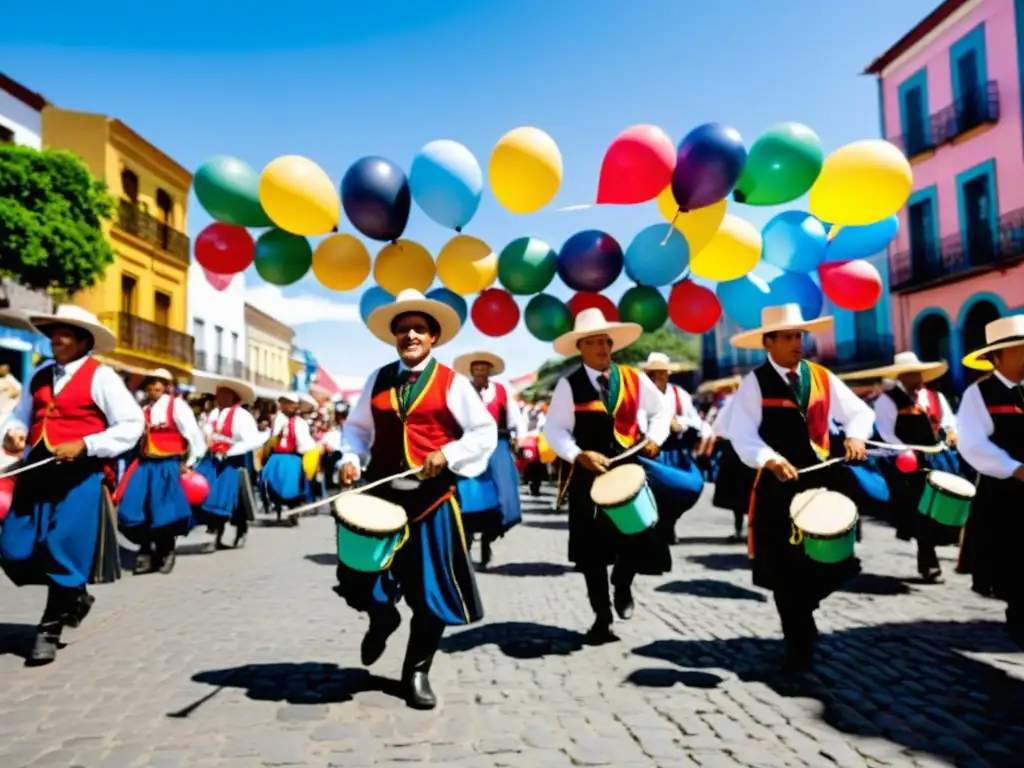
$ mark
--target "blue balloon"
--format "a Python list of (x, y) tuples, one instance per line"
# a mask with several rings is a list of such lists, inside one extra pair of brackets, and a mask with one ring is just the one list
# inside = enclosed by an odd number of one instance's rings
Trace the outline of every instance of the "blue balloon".
[(467, 303), (463, 297), (456, 293), (446, 288), (441, 287), (429, 291), (425, 294), (426, 298), (438, 301), (443, 303), (454, 309), (459, 316), (461, 324), (465, 324), (468, 314), (468, 308)]
[(771, 292), (768, 281), (753, 272), (735, 280), (720, 282), (714, 290), (725, 314), (745, 329), (760, 327), (762, 310), (771, 304)]
[(765, 262), (790, 272), (806, 273), (814, 271), (823, 261), (828, 243), (826, 230), (821, 221), (806, 212), (796, 211), (787, 211), (777, 215), (766, 224), (762, 233), (763, 244), (762, 257)]
[(556, 259), (556, 265), (559, 276), (567, 286), (576, 291), (599, 292), (609, 287), (619, 276), (623, 270), (624, 258), (621, 246), (610, 234), (597, 230), (585, 230), (572, 235), (564, 244)]
[(408, 222), (411, 205), (411, 193), (405, 174), (398, 166), (385, 158), (372, 156), (359, 159), (348, 169), (341, 183), (342, 204), (346, 215), (355, 228), (366, 237), (385, 242), (397, 240), (403, 233)]
[(437, 140), (425, 145), (412, 163), (409, 180), (412, 196), (421, 209), (435, 222), (445, 227), (459, 231), (473, 218), (479, 206), (483, 188), (483, 173), (479, 164), (471, 152), (461, 144), (448, 140)]
[(681, 210), (688, 211), (708, 206), (721, 200), (731, 193), (742, 174), (748, 155), (739, 132), (730, 126), (716, 123), (708, 123), (695, 128), (678, 144), (676, 165), (671, 181), (671, 185), (674, 198)]
[(364, 323), (373, 311), (394, 301), (394, 296), (378, 286), (372, 286), (365, 291), (361, 296), (359, 302), (359, 309), (361, 317)]
[(785, 304), (795, 303), (800, 305), (802, 315), (805, 321), (819, 317), (822, 311), (824, 302), (823, 292), (811, 275), (797, 272), (785, 272), (768, 282), (768, 286), (770, 293), (770, 306), (779, 306)]
[(869, 225), (842, 227), (834, 238), (827, 245), (824, 262), (841, 262), (869, 257), (884, 250), (896, 236), (899, 227), (897, 215)]
[(653, 286), (663, 286), (671, 284), (679, 278), (688, 267), (689, 261), (689, 247), (685, 237), (679, 237), (678, 232), (666, 242), (666, 236), (672, 233), (673, 227), (668, 224), (656, 224), (647, 227), (637, 234), (628, 247), (624, 255), (624, 266), (627, 276), (637, 284)]

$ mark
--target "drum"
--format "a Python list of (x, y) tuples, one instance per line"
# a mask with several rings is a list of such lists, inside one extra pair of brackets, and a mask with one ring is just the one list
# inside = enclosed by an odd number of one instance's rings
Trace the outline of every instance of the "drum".
[(398, 550), (408, 538), (407, 516), (402, 507), (369, 495), (345, 493), (335, 501), (335, 517), (337, 521), (337, 550), (339, 562), (356, 571), (372, 573), (386, 570)]
[(657, 521), (657, 508), (653, 493), (649, 487), (643, 467), (637, 464), (629, 464), (616, 467), (595, 478), (591, 491), (591, 498), (595, 505), (605, 512), (619, 531), (627, 535), (639, 534), (654, 526)]
[(825, 564), (841, 563), (854, 555), (858, 517), (857, 508), (853, 501), (843, 494), (822, 488), (816, 488), (798, 493), (791, 503), (790, 518), (795, 531), (790, 543), (794, 545), (802, 544), (806, 556), (812, 560)]
[(918, 511), (945, 526), (960, 527), (966, 523), (969, 514), (971, 503), (976, 493), (976, 487), (964, 478), (945, 472), (934, 470), (928, 473), (924, 491), (918, 507)]

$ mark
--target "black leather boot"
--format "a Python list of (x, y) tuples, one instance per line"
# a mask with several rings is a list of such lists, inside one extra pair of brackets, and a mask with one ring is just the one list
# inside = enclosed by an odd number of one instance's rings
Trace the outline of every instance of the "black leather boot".
[(625, 586), (615, 588), (613, 601), (616, 613), (621, 619), (626, 620), (631, 619), (635, 611), (635, 606), (630, 587)]
[(136, 557), (133, 567), (133, 575), (142, 575), (150, 573), (154, 570), (153, 565), (153, 556), (149, 553), (140, 552)]
[(618, 641), (620, 638), (612, 631), (612, 620), (610, 616), (597, 618), (592, 626), (585, 635), (585, 641), (591, 645), (601, 645)]
[(42, 666), (50, 663), (55, 660), (59, 646), (62, 629), (62, 623), (50, 621), (39, 625), (33, 646), (26, 661), (26, 666)]
[(173, 571), (176, 561), (176, 553), (173, 548), (164, 554), (160, 563), (159, 570), (160, 574), (169, 574)]
[(400, 615), (396, 608), (392, 606), (386, 609), (371, 614), (369, 627), (361, 643), (361, 662), (363, 666), (370, 666), (378, 660), (386, 649), (387, 641), (400, 625), (401, 621)]
[(402, 679), (407, 706), (421, 710), (430, 710), (436, 707), (437, 699), (429, 680), (428, 676), (444, 630), (444, 625), (437, 617), (422, 608), (413, 615), (403, 668)]
[(72, 628), (77, 628), (85, 619), (89, 613), (96, 599), (83, 588), (72, 598), (68, 609), (62, 618), (62, 623), (66, 626)]

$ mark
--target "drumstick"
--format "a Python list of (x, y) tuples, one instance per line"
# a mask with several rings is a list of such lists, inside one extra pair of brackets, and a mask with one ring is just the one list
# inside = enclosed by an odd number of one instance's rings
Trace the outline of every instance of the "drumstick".
[(647, 437), (640, 442), (621, 454), (609, 459), (609, 465), (621, 460), (629, 457), (640, 451), (650, 441)]
[(865, 444), (889, 450), (901, 452), (909, 450), (926, 453), (939, 453), (946, 449), (945, 445), (939, 444), (931, 446), (913, 445), (903, 444), (897, 445), (876, 441), (866, 440)]
[(359, 494), (386, 483), (399, 479), (413, 475), (422, 471), (422, 467), (416, 467), (400, 473), (387, 477), (378, 480), (363, 486), (356, 488), (344, 490), (333, 496), (291, 509), (282, 513), (282, 518), (294, 516), (308, 510), (314, 509), (323, 505), (329, 505), (345, 494)]
[[(846, 461), (846, 457), (837, 457), (819, 464), (814, 465), (798, 470), (798, 473), (804, 473), (817, 470), (842, 462)], [(869, 456), (880, 456), (884, 454), (880, 451), (870, 451), (866, 453)]]
[(55, 456), (47, 458), (0, 475), (0, 479), (4, 479), (12, 477), (24, 472), (40, 467), (56, 460)]

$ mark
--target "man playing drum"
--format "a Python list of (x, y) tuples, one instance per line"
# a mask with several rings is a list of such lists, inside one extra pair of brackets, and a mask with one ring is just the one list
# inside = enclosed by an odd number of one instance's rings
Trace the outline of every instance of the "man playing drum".
[(1024, 519), (1019, 504), (1024, 473), (1024, 313), (996, 320), (986, 325), (986, 345), (963, 359), (963, 366), (992, 372), (968, 387), (962, 398), (958, 420), (960, 450), (964, 458), (979, 474), (977, 493), (973, 501), (965, 531), (964, 546), (970, 550), (966, 569), (976, 572), (981, 567), (988, 568), (994, 596), (1007, 602), (1006, 618), (1009, 633), (1018, 646), (1024, 649), (1024, 581), (1020, 569), (1020, 544), (1024, 539)]
[(745, 377), (730, 407), (729, 437), (741, 461), (758, 472), (751, 495), (748, 528), (748, 544), (755, 584), (773, 591), (785, 638), (787, 667), (794, 672), (811, 668), (817, 633), (813, 612), (824, 598), (860, 569), (855, 556), (830, 565), (816, 561), (806, 555), (791, 519), (792, 500), (800, 491), (827, 486), (839, 491), (842, 475), (827, 468), (802, 477), (799, 471), (823, 462), (829, 455), (830, 420), (836, 420), (845, 430), (845, 455), (848, 460), (866, 459), (865, 441), (873, 432), (873, 412), (849, 388), (823, 367), (803, 360), (803, 336), (831, 326), (832, 317), (804, 321), (798, 304), (788, 304), (762, 310), (762, 327), (733, 337), (730, 343), (740, 349), (765, 348), (769, 359)]
[(432, 349), (453, 339), (461, 324), (455, 310), (412, 289), (401, 292), (394, 302), (374, 310), (367, 319), (368, 329), (379, 339), (395, 346), (400, 358), (371, 374), (345, 425), (342, 438), (341, 482), (348, 486), (360, 478), (360, 467), (368, 456), (367, 481), (383, 479), (420, 466), (422, 482), (412, 489), (393, 482), (367, 492), (403, 508), (409, 521), (409, 538), (395, 555), (388, 571), (373, 573), (358, 571), (339, 563), (337, 591), (353, 609), (369, 614), (370, 624), (361, 646), (361, 662), (368, 667), (380, 658), (390, 635), (399, 627), (398, 599), (404, 595), (413, 613), (402, 676), (407, 703), (413, 708), (432, 709), (437, 701), (427, 678), (445, 626), (470, 624), (483, 618), (483, 610), (469, 557), (455, 486), (459, 477), (474, 477), (484, 472), (497, 443), (497, 426), (470, 381), (432, 358)]
[[(636, 573), (661, 574), (672, 568), (668, 541), (655, 530), (625, 536), (596, 508), (590, 494), (595, 478), (610, 470), (610, 459), (647, 437), (641, 453), (652, 459), (668, 435), (670, 415), (664, 405), (664, 397), (654, 384), (631, 368), (613, 363), (612, 352), (630, 346), (643, 332), (638, 324), (607, 322), (599, 309), (591, 308), (578, 313), (574, 329), (554, 341), (555, 352), (567, 356), (579, 354), (583, 364), (558, 382), (553, 393), (543, 433), (552, 449), (571, 469), (562, 468), (561, 485), (568, 487), (569, 515), (569, 558), (584, 575), (589, 600), (596, 617), (587, 637), (594, 644), (617, 640), (611, 628), (613, 623), (607, 567), (613, 565), (614, 607), (621, 619), (629, 619), (635, 610), (630, 586)], [(640, 419), (646, 419), (647, 436), (640, 434)]]

